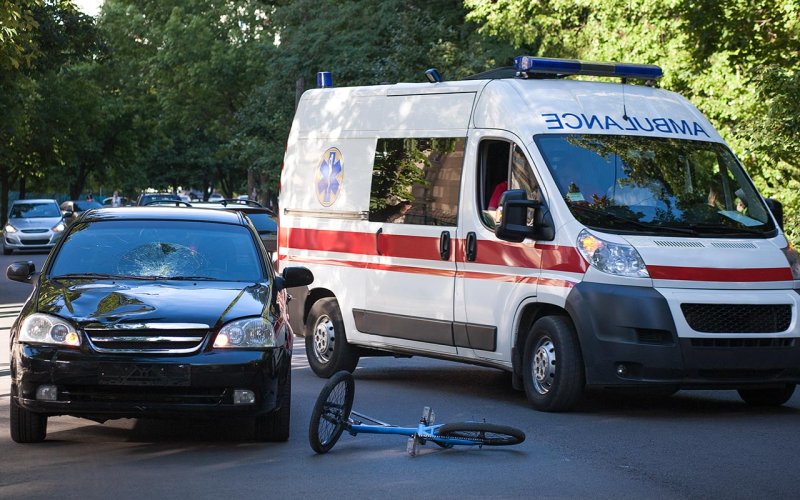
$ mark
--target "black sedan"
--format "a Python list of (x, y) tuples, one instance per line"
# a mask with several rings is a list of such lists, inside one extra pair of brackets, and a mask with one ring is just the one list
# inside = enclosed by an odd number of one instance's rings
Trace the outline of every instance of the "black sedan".
[(6, 271), (11, 280), (34, 283), (34, 290), (11, 329), (11, 387), (10, 426), (14, 442), (44, 441), (49, 416), (69, 415), (101, 421), (118, 418), (205, 416), (241, 416), (255, 418), (255, 439), (280, 442), (289, 438), (292, 333), (285, 316), (286, 287), (308, 284), (314, 279), (306, 268), (289, 268), (277, 277), (252, 225), (239, 212), (165, 208), (99, 209), (86, 212), (69, 229), (37, 275), (31, 262), (15, 262)]

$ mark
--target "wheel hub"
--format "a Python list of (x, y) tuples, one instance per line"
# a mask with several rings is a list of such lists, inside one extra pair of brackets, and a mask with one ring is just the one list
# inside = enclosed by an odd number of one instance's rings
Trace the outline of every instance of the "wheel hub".
[(317, 359), (323, 363), (328, 363), (334, 347), (335, 336), (333, 323), (328, 316), (322, 316), (318, 320), (314, 330), (314, 353)]
[(537, 344), (533, 360), (532, 367), (534, 387), (539, 394), (547, 394), (551, 389), (555, 378), (556, 370), (556, 356), (555, 347), (551, 339), (544, 337)]

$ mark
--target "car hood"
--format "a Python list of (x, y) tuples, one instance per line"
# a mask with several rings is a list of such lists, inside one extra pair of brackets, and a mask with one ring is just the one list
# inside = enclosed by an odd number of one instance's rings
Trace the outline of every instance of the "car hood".
[(117, 325), (149, 323), (185, 323), (206, 324), (213, 328), (237, 318), (267, 315), (271, 296), (269, 283), (259, 283), (186, 281), (165, 281), (65, 279), (43, 279), (38, 289), (37, 310), (71, 320), (79, 326), (101, 325), (107, 328)]
[(20, 230), (29, 229), (49, 229), (57, 225), (62, 219), (62, 217), (33, 218), (10, 218), (8, 221), (11, 225)]

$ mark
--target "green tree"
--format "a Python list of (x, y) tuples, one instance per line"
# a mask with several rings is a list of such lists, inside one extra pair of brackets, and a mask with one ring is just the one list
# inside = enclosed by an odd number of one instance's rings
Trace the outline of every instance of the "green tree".
[(661, 86), (683, 94), (708, 116), (743, 161), (764, 195), (777, 197), (786, 207), (786, 233), (796, 242), (800, 241), (800, 196), (796, 185), (800, 158), (795, 154), (798, 147), (796, 120), (797, 103), (800, 98), (797, 73), (800, 68), (800, 4), (795, 0), (733, 0), (726, 2), (706, 0), (544, 0), (533, 2), (522, 0), (499, 0), (492, 2), (465, 0), (470, 20), (481, 24), (481, 32), (500, 37), (520, 47), (525, 43), (535, 49), (532, 55), (659, 64), (666, 71)]

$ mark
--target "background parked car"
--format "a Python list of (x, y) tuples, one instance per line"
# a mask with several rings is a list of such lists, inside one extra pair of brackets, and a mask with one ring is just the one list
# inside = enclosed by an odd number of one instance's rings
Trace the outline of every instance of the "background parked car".
[(230, 199), (223, 199), (215, 202), (199, 203), (191, 203), (191, 206), (197, 208), (207, 208), (231, 210), (243, 213), (250, 219), (258, 232), (266, 250), (272, 253), (277, 252), (277, 242), (278, 220), (277, 215), (271, 210), (252, 200)]
[[(107, 197), (103, 199), (102, 205), (105, 207), (111, 207), (113, 202), (113, 197)], [(121, 201), (120, 206), (128, 206), (131, 204), (130, 200), (126, 197), (120, 197)]]
[(94, 208), (100, 208), (104, 205), (96, 201), (80, 200), (74, 200), (70, 201), (64, 201), (60, 206), (60, 208), (65, 224), (69, 225), (85, 211)]
[(167, 201), (172, 200), (177, 201), (181, 201), (180, 196), (172, 193), (142, 193), (139, 197), (136, 204), (138, 206), (144, 206), (156, 201)]
[(15, 250), (49, 250), (57, 243), (66, 226), (57, 202), (51, 199), (32, 199), (30, 200), (17, 200), (13, 202), (9, 210), (8, 221), (4, 227), (3, 236), (3, 254), (8, 255)]

